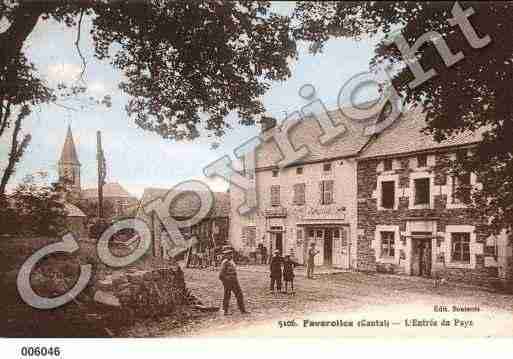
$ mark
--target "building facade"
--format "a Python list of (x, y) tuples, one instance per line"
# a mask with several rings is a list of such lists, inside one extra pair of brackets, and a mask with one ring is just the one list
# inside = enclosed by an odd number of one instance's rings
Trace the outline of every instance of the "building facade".
[[(221, 246), (228, 243), (229, 230), (230, 220), (229, 222), (230, 205), (228, 193), (213, 192), (213, 202), (212, 207), (206, 216), (198, 221), (194, 220), (194, 216), (198, 213), (201, 207), (201, 199), (193, 192), (188, 191), (172, 194), (174, 199), (170, 202), (169, 213), (176, 223), (185, 241), (189, 240), (195, 235), (198, 241), (197, 245), (193, 248), (195, 252), (203, 251), (214, 246)], [(161, 188), (145, 188), (137, 213), (137, 216), (142, 219), (150, 226), (152, 247), (152, 252), (155, 257), (169, 259), (171, 251), (174, 251), (174, 242), (169, 237), (164, 225), (158, 217), (155, 212), (147, 213), (144, 209), (148, 204), (156, 200), (165, 198), (169, 193), (170, 190)], [(180, 226), (184, 223), (191, 224), (186, 226)]]
[[(277, 250), (283, 253), (292, 253), (300, 263), (304, 263), (309, 243), (315, 243), (320, 252), (315, 260), (317, 265), (364, 271), (373, 271), (446, 279), (478, 284), (509, 283), (513, 280), (512, 238), (504, 231), (496, 236), (487, 229), (488, 218), (483, 218), (467, 204), (473, 191), (481, 186), (475, 174), (451, 174), (450, 163), (468, 155), (481, 141), (482, 131), (459, 134), (439, 143), (421, 131), (426, 125), (421, 109), (417, 109), (406, 113), (379, 135), (365, 136), (364, 127), (375, 120), (370, 118), (365, 122), (348, 120), (339, 113), (331, 113), (338, 121), (346, 126), (347, 131), (334, 141), (326, 145), (320, 144), (318, 140), (322, 133), (318, 122), (310, 119), (300, 122), (288, 135), (295, 150), (307, 145), (310, 153), (300, 161), (281, 169), (276, 165), (283, 157), (278, 144), (272, 139), (261, 144), (255, 151), (256, 166), (253, 174), (244, 163), (239, 172), (255, 182), (258, 208), (243, 216), (238, 210), (245, 200), (245, 193), (235, 185), (230, 186), (231, 208), (230, 238), (233, 246), (249, 255), (261, 244), (270, 252)], [(272, 126), (264, 131), (262, 138), (273, 138), (264, 132), (277, 130)]]
[(449, 169), (450, 162), (467, 155), (480, 140), (480, 134), (463, 133), (441, 143), (434, 142), (430, 137), (419, 132), (426, 124), (418, 111), (408, 114), (372, 141), (360, 155), (357, 162), (358, 204), (358, 270), (382, 271), (416, 276), (437, 277), (466, 282), (484, 284), (511, 280), (513, 276), (512, 247), (511, 239), (504, 232), (495, 236), (486, 229), (487, 219), (480, 216), (467, 205), (471, 191), (481, 185), (474, 174), (452, 175)]
[[(257, 208), (246, 215), (241, 215), (238, 210), (244, 201), (244, 192), (234, 184), (230, 186), (231, 208), (230, 240), (233, 246), (248, 256), (255, 252), (261, 243), (269, 254), (278, 249), (282, 254), (292, 254), (298, 262), (305, 263), (307, 250), (312, 242), (320, 252), (314, 259), (317, 265), (355, 270), (357, 264), (356, 249), (357, 240), (356, 171), (356, 157), (369, 140), (362, 129), (366, 123), (349, 121), (338, 111), (333, 111), (330, 116), (337, 126), (345, 126), (346, 130), (343, 134), (330, 143), (323, 145), (319, 140), (323, 133), (317, 120), (309, 118), (302, 121), (290, 131), (289, 138), (295, 149), (308, 145), (309, 154), (293, 165), (280, 169), (276, 165), (283, 157), (277, 143), (272, 139), (262, 144), (255, 152), (256, 163), (254, 175), (243, 169), (243, 173), (255, 180), (257, 203)], [(280, 131), (276, 126), (264, 129), (264, 136), (271, 137), (273, 131)]]
[[(103, 187), (103, 197), (104, 205), (108, 203), (112, 210), (110, 214), (113, 218), (127, 216), (131, 214), (130, 209), (137, 205), (138, 199), (127, 191), (120, 183), (105, 183)], [(81, 200), (97, 206), (99, 201), (98, 196), (98, 188), (88, 188), (81, 191)]]

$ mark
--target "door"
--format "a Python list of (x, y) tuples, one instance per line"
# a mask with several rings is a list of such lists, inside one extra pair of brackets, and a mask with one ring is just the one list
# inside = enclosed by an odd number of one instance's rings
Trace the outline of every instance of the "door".
[(270, 255), (273, 255), (274, 250), (278, 250), (283, 256), (284, 243), (283, 245), (283, 234), (282, 229), (284, 229), (280, 226), (272, 226), (271, 229), (271, 243), (270, 247), (271, 251)]
[(349, 231), (348, 227), (333, 228), (333, 253), (332, 257), (333, 259), (332, 263), (334, 267), (348, 269), (350, 261), (349, 260), (350, 250), (349, 235)]
[(323, 259), (323, 264), (327, 266), (331, 266), (333, 263), (333, 230), (331, 229), (326, 229), (324, 230)]
[(281, 233), (275, 233), (275, 239), (274, 248), (279, 251), (282, 256), (283, 254), (283, 233), (279, 232)]
[(431, 241), (429, 240), (423, 240), (422, 242), (421, 251), (421, 255), (420, 260), (421, 258), (420, 267), (420, 276), (429, 277), (431, 277), (432, 251), (431, 253)]
[[(411, 261), (412, 271), (412, 275), (416, 276), (431, 277), (432, 257), (432, 249), (431, 236), (424, 238), (412, 238), (412, 257)], [(413, 235), (417, 235), (414, 232)]]
[(309, 228), (307, 232), (308, 236), (308, 241), (304, 247), (304, 252), (305, 264), (308, 259), (308, 251), (311, 247), (311, 243), (315, 243), (315, 250), (319, 252), (314, 258), (314, 263), (316, 266), (323, 265), (324, 259), (324, 233), (323, 229), (315, 228)]

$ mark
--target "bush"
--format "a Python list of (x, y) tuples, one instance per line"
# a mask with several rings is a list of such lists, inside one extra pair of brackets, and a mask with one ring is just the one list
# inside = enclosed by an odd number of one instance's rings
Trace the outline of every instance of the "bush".
[(30, 235), (55, 236), (62, 232), (65, 228), (66, 214), (62, 200), (62, 194), (58, 185), (46, 186), (36, 185), (32, 179), (28, 179), (18, 186), (13, 194), (0, 198), (0, 234), (15, 235)]

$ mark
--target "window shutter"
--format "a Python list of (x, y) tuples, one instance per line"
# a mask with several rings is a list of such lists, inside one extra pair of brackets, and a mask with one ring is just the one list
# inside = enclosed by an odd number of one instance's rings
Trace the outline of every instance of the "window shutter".
[(325, 189), (327, 193), (327, 204), (332, 204), (334, 201), (334, 192), (333, 194), (334, 188), (334, 181), (332, 180), (328, 180), (325, 185), (326, 185), (327, 188)]
[(324, 182), (322, 181), (320, 181), (319, 184), (320, 203), (323, 204), (325, 204), (324, 199)]
[(279, 206), (280, 204), (280, 186), (274, 185), (276, 186), (271, 186), (271, 205), (274, 206)]
[(303, 183), (301, 184), (299, 184), (298, 188), (299, 192), (298, 194), (299, 198), (298, 199), (299, 203), (297, 203), (301, 205), (305, 204), (305, 184)]

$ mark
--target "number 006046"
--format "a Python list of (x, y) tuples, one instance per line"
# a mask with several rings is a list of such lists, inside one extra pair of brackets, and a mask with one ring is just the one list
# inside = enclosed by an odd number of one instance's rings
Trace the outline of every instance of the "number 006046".
[(21, 348), (21, 355), (24, 357), (37, 357), (52, 356), (59, 357), (60, 355), (60, 347), (39, 347), (35, 346), (33, 347), (29, 346), (25, 346)]

